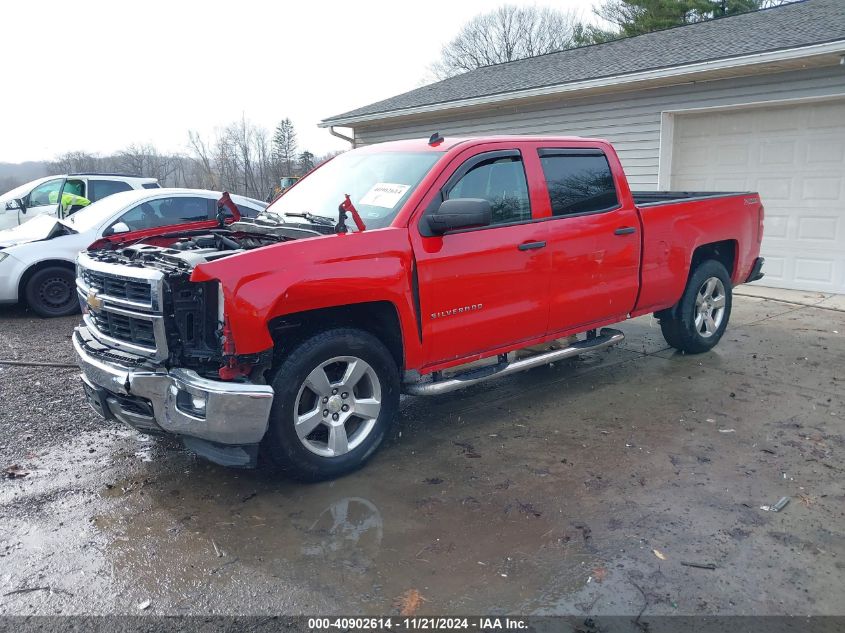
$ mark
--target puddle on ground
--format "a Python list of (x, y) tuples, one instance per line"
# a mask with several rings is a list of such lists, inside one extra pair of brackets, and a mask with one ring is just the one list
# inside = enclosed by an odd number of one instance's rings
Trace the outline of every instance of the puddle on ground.
[[(129, 480), (112, 485), (107, 495), (122, 500), (119, 506), (95, 518), (94, 525), (112, 540), (108, 552), (116, 573), (148, 584), (145, 590), (156, 594), (164, 585), (171, 594), (186, 595), (203, 585), (222, 585), (242, 574), (281, 578), (294, 585), (306, 585), (338, 602), (378, 613), (391, 612), (398, 597), (413, 588), (427, 599), (423, 611), (490, 612), (500, 610), (531, 612), (559, 603), (563, 595), (583, 587), (602, 557), (590, 547), (589, 528), (571, 526), (565, 516), (546, 516), (502, 489), (481, 498), (427, 484), (418, 495), (396, 496), (390, 487), (355, 477), (332, 483), (309, 485), (266, 482), (251, 474), (227, 481), (219, 469), (197, 463), (187, 477), (180, 477), (184, 490), (173, 482)], [(163, 568), (160, 560), (179, 561)]]
[[(842, 585), (834, 554), (842, 551), (841, 530), (835, 530), (842, 490), (836, 475), (842, 444), (803, 437), (838, 437), (833, 412), (841, 411), (840, 350), (831, 350), (819, 371), (799, 378), (816, 386), (799, 389), (786, 384), (792, 360), (760, 366), (754, 356), (774, 353), (766, 342), (724, 347), (695, 359), (662, 353), (648, 357), (624, 348), (536, 370), (434, 399), (402, 399), (403, 414), (386, 445), (363, 470), (337, 481), (311, 485), (282, 480), (263, 472), (226, 469), (201, 461), (170, 439), (147, 440), (120, 426), (81, 435), (50, 452), (21, 462), (34, 476), (0, 486), (0, 548), (4, 569), (0, 594), (41, 583), (76, 595), (32, 593), (4, 597), (0, 609), (53, 614), (57, 605), (79, 613), (137, 613), (137, 605), (152, 601), (148, 613), (397, 613), (400, 597), (413, 590), (424, 596), (418, 613), (638, 613), (646, 599), (650, 613), (728, 613), (831, 612), (838, 605), (828, 588)], [(804, 506), (797, 496), (783, 514), (762, 513), (758, 505), (791, 492), (813, 494)], [(717, 563), (714, 571), (686, 568), (682, 559)], [(798, 341), (783, 358), (804, 358), (806, 342)], [(774, 535), (792, 534), (807, 547)]]

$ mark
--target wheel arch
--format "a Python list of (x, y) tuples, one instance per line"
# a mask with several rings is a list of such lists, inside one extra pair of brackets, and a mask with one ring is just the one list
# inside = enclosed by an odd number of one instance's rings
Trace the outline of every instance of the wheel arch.
[(53, 267), (59, 267), (67, 269), (75, 274), (76, 268), (75, 263), (67, 260), (59, 259), (46, 259), (35, 263), (28, 267), (22, 275), (18, 284), (18, 301), (25, 301), (25, 289), (27, 284), (34, 274), (46, 268)]
[(736, 271), (738, 247), (737, 240), (729, 239), (702, 244), (696, 247), (692, 254), (685, 282), (677, 302), (670, 307), (653, 312), (656, 318), (666, 318), (674, 316), (679, 302), (693, 274), (701, 263), (711, 259), (720, 262), (727, 270), (729, 278), (733, 281)]
[(711, 259), (718, 261), (724, 265), (731, 279), (735, 279), (737, 261), (738, 245), (737, 240), (730, 239), (699, 245), (693, 252), (688, 273), (687, 280), (690, 278), (695, 270), (701, 262)]
[(274, 365), (281, 361), (286, 355), (288, 351), (307, 338), (321, 331), (332, 328), (349, 327), (360, 329), (373, 335), (387, 347), (400, 370), (404, 367), (405, 353), (399, 313), (395, 305), (389, 301), (374, 301), (341, 306), (322, 308), (287, 314), (272, 319), (268, 324), (268, 330), (273, 341), (275, 353)]

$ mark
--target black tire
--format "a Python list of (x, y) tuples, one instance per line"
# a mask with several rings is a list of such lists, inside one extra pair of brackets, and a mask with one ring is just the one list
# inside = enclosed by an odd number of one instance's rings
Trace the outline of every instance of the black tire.
[(37, 271), (28, 279), (24, 289), (24, 297), (30, 308), (40, 316), (47, 318), (69, 316), (79, 311), (79, 303), (75, 283), (75, 275), (73, 269), (57, 266), (50, 266)]
[[(681, 299), (675, 307), (665, 312), (660, 318), (661, 331), (666, 342), (672, 347), (685, 353), (696, 354), (708, 351), (718, 343), (724, 333), (729, 321), (732, 304), (732, 288), (729, 274), (722, 263), (714, 260), (705, 260), (699, 264), (691, 274)], [(718, 298), (723, 295), (723, 311), (720, 318), (713, 318), (715, 308), (710, 308), (711, 321), (707, 322), (705, 317), (698, 326), (695, 321), (699, 313), (698, 299), (705, 297), (709, 280), (718, 280), (724, 293), (720, 293), (719, 283), (714, 283), (714, 289), (717, 293), (715, 301), (705, 302), (705, 313), (708, 306), (718, 305)]]
[[(276, 372), (271, 383), (275, 393), (268, 429), (261, 446), (263, 456), (287, 475), (303, 481), (318, 481), (340, 477), (361, 467), (380, 446), (399, 409), (399, 373), (393, 357), (387, 348), (373, 335), (359, 329), (339, 328), (319, 333), (305, 340), (290, 351)], [(306, 384), (306, 379), (323, 364), (340, 357), (363, 360), (370, 370), (353, 389), (357, 391), (362, 384), (363, 395), (333, 388), (328, 404)], [(342, 426), (350, 448), (357, 440), (361, 442), (346, 452), (335, 456), (316, 454), (317, 450), (331, 451), (331, 433), (336, 431), (332, 426)], [(295, 418), (312, 415), (315, 401), (321, 415), (313, 432), (301, 440), (297, 431)], [(375, 417), (365, 420), (355, 416), (356, 402), (374, 401), (377, 389), (380, 397), (380, 409)], [(339, 384), (331, 378), (332, 371), (344, 372), (343, 360), (323, 368), (323, 375), (329, 376), (329, 387)], [(352, 401), (350, 412), (325, 413), (330, 406), (339, 406)], [(332, 425), (331, 418), (335, 415), (348, 415), (347, 421)], [(336, 400), (345, 394), (353, 400)], [(323, 448), (323, 433), (327, 444)], [(360, 439), (354, 435), (361, 430)], [(372, 382), (378, 379), (378, 387)]]

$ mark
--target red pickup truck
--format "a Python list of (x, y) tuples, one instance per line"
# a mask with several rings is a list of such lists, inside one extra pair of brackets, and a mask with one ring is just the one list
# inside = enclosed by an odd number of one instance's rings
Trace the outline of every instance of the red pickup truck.
[(78, 285), (87, 305), (86, 326), (77, 328), (73, 338), (89, 403), (100, 413), (150, 433), (179, 434), (188, 448), (218, 463), (246, 467), (256, 465), (259, 452), (297, 478), (314, 480), (339, 476), (361, 466), (377, 450), (398, 410), (400, 394), (438, 394), (622, 341), (622, 332), (605, 327), (647, 313), (655, 313), (668, 344), (687, 353), (705, 352), (718, 343), (729, 321), (733, 285), (762, 278), (763, 207), (757, 193), (631, 192), (615, 150), (606, 141), (573, 137), (443, 138), (435, 134), (431, 139), (393, 142), (348, 151), (309, 173), (255, 219), (243, 218), (214, 230), (182, 231), (110, 251), (91, 251), (80, 255)]

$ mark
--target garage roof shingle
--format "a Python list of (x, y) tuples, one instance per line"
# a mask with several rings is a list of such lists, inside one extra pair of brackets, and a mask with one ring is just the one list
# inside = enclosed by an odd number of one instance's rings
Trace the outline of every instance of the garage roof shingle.
[(845, 0), (806, 0), (796, 3), (665, 30), (642, 35), (481, 68), (444, 80), (327, 119), (322, 123), (330, 125), (334, 121), (472, 98), (484, 97), (511, 92), (646, 71), (837, 41), (845, 39)]

